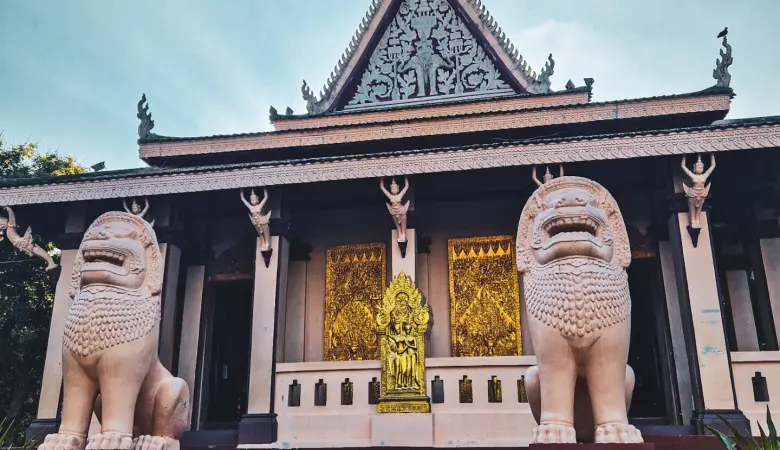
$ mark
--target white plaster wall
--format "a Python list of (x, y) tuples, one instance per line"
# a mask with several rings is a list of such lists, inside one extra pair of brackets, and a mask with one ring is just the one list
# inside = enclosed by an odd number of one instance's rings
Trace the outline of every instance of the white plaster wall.
[[(205, 271), (205, 266), (192, 266), (187, 269), (184, 304), (182, 321), (178, 372), (177, 375), (185, 381), (189, 387), (190, 405), (194, 404), (195, 385), (199, 340), (200, 336), (201, 311), (203, 302), (203, 295)], [(190, 407), (190, 420), (194, 409)]]
[[(751, 420), (751, 429), (754, 435), (759, 435), (758, 423), (762, 426), (764, 430), (768, 430), (766, 419), (766, 411), (768, 406), (775, 422), (780, 415), (780, 352), (773, 351), (771, 352), (732, 352), (731, 356), (735, 387), (739, 409)], [(766, 378), (767, 387), (769, 395), (769, 402), (755, 402), (752, 379), (756, 372), (760, 372), (762, 376)]]
[[(369, 447), (372, 441), (372, 417), (376, 416), (376, 405), (368, 405), (368, 385), (372, 378), (380, 379), (380, 361), (350, 361), (346, 362), (316, 362), (277, 365), (275, 409), (278, 415), (278, 439), (276, 443), (263, 446), (250, 446), (246, 448), (280, 448)], [(444, 383), (444, 403), (432, 404), (434, 447), (485, 446), (521, 447), (529, 444), (534, 421), (528, 403), (518, 403), (517, 381), (528, 367), (535, 364), (535, 357), (431, 358), (426, 360), (426, 383), (429, 397), (431, 382), (437, 375)], [(474, 403), (459, 403), (458, 382), (466, 374), (472, 381)], [(494, 375), (502, 381), (502, 403), (488, 403), (488, 380)], [(353, 384), (353, 405), (341, 405), (341, 384), (347, 377)], [(327, 401), (325, 406), (314, 406), (315, 384), (320, 380), (327, 384)], [(287, 397), (294, 379), (301, 387), (300, 407), (289, 407)]]
[(757, 332), (751, 299), (747, 272), (743, 270), (726, 271), (726, 279), (738, 350), (741, 351), (759, 351), (759, 346)]
[(287, 307), (285, 320), (286, 324), (284, 354), (283, 362), (303, 362), (304, 358), (305, 332), (306, 306), (306, 287), (307, 265), (307, 261), (290, 261), (288, 270)]

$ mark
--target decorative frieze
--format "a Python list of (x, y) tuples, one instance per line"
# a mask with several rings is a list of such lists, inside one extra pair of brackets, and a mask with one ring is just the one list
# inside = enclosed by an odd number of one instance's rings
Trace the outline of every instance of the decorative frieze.
[(780, 124), (688, 130), (663, 134), (619, 135), (582, 140), (538, 142), (500, 146), (478, 146), (442, 151), (396, 153), (392, 155), (308, 163), (303, 162), (271, 164), (245, 168), (230, 168), (198, 171), (188, 170), (166, 174), (159, 174), (95, 181), (80, 181), (0, 189), (0, 204), (10, 205), (47, 203), (221, 190), (259, 186), (284, 185), (328, 181), (456, 171), (539, 164), (622, 159), (780, 147)]

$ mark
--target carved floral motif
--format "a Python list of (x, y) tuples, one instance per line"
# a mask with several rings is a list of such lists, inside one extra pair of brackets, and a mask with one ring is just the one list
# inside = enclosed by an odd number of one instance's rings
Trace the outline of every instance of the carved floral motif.
[(379, 346), (377, 340), (374, 313), (379, 306), (386, 281), (386, 267), (385, 246), (380, 243), (329, 247), (326, 253), (325, 342), (324, 361), (367, 360), (374, 360), (379, 358)]
[(371, 57), (355, 94), (348, 107), (392, 101), (392, 102), (454, 94), (474, 94), (494, 91), (509, 90), (509, 85), (501, 79), (501, 75), (493, 62), (446, 0), (404, 0), (395, 18), (389, 26)]
[(454, 239), (448, 241), (450, 295), (451, 307), (452, 352), (454, 356), (509, 356), (522, 354), (519, 293), (512, 240), (512, 236), (497, 236), (476, 238)]

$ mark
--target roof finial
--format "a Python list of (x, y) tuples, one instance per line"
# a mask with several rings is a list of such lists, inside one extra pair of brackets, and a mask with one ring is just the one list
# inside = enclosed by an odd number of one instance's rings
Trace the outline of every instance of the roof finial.
[(277, 120), (280, 116), (276, 108), (272, 106), (270, 106), (269, 111), (269, 120), (272, 121), (272, 122)]
[(156, 137), (156, 135), (150, 131), (154, 128), (154, 122), (151, 115), (145, 94), (144, 93), (137, 105), (137, 111), (138, 109), (137, 118), (141, 121), (138, 127), (138, 135), (140, 140)]
[(722, 38), (722, 44), (725, 49), (720, 49), (720, 58), (716, 60), (716, 67), (713, 71), (713, 76), (716, 80), (715, 87), (729, 87), (730, 85), (731, 76), (728, 71), (729, 66), (733, 63), (732, 52), (732, 47), (728, 44), (726, 36), (728, 32), (727, 26), (717, 37)]
[(313, 92), (304, 79), (301, 88), (303, 98), (307, 104), (307, 111), (310, 113), (316, 113), (316, 108), (317, 100)]
[(553, 59), (552, 54), (549, 54), (548, 59), (540, 73), (537, 79), (537, 84), (539, 87), (539, 93), (545, 93), (549, 92), (550, 88), (550, 79), (554, 72), (555, 63)]

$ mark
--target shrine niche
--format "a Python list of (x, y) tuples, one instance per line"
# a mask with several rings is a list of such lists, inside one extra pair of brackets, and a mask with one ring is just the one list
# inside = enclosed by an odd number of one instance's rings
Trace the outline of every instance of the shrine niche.
[(497, 236), (457, 239), (448, 240), (449, 276), (451, 311), (452, 352), (453, 356), (510, 356), (522, 354), (519, 293), (512, 236)]
[(381, 394), (377, 411), (381, 413), (430, 413), (430, 400), (426, 395), (424, 335), (427, 329), (430, 316), (428, 305), (423, 302), (422, 295), (412, 280), (401, 271), (399, 275), (395, 277), (386, 291), (377, 314), (376, 329), (381, 341)]
[(494, 61), (471, 33), (454, 8), (445, 0), (404, 0), (395, 17), (388, 27), (370, 58), (353, 98), (347, 105), (346, 109), (361, 107), (378, 103), (406, 101), (446, 95), (471, 95), (505, 93), (514, 92), (504, 80)]
[(327, 249), (326, 278), (324, 357), (325, 361), (368, 360), (379, 359), (379, 350), (376, 332), (375, 313), (379, 308), (386, 281), (386, 252), (384, 244), (362, 244), (331, 247)]

